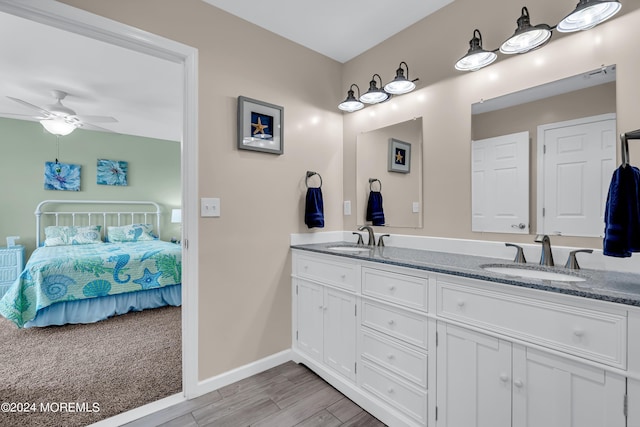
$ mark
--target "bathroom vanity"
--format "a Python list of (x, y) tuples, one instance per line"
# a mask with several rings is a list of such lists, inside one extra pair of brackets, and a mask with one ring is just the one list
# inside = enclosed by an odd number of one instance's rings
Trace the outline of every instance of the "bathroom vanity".
[(510, 268), (510, 263), (500, 259), (391, 247), (354, 247), (345, 243), (292, 245), (293, 360), (304, 364), (384, 423), (391, 426), (590, 427), (640, 426), (640, 274), (554, 268), (552, 280), (506, 274), (496, 267)]

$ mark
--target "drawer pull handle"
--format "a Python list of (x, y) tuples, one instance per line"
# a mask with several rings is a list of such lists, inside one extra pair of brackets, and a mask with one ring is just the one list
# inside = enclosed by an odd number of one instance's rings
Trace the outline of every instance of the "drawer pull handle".
[(388, 324), (391, 326), (393, 326), (395, 323), (396, 322), (392, 319), (388, 321)]
[(518, 379), (516, 380), (515, 380), (513, 384), (518, 388), (522, 388), (524, 386), (524, 382), (523, 384), (522, 380)]
[(500, 381), (505, 382), (505, 383), (509, 380), (509, 376), (503, 373), (499, 377)]
[(394, 391), (393, 387), (389, 387), (387, 390), (388, 394), (393, 394), (394, 392)]
[(582, 338), (584, 336), (585, 332), (584, 330), (580, 329), (575, 329), (574, 331), (574, 335), (579, 338)]

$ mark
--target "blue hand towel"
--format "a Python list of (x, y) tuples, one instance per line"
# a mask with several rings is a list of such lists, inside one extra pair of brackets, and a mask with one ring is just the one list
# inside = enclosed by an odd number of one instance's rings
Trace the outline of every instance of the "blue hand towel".
[(640, 252), (640, 170), (635, 167), (620, 167), (614, 172), (608, 193), (605, 211), (605, 236), (603, 242), (603, 254), (608, 256), (621, 257), (630, 257), (633, 252)]
[(382, 197), (381, 192), (377, 191), (371, 191), (369, 195), (366, 214), (366, 220), (371, 221), (373, 226), (380, 226), (385, 224), (385, 219), (383, 209), (383, 201)]
[(310, 228), (324, 228), (323, 200), (322, 193), (320, 186), (316, 188), (308, 188), (306, 193), (305, 214), (305, 224)]

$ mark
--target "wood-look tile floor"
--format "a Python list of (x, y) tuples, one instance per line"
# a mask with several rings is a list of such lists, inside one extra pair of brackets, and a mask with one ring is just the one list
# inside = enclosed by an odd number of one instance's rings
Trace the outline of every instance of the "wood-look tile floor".
[(215, 391), (155, 413), (127, 424), (126, 427), (147, 427), (152, 426), (175, 427), (238, 427), (242, 426), (261, 427), (326, 427), (346, 426), (379, 427), (383, 424), (343, 395), (306, 367), (292, 362), (288, 362), (269, 370), (232, 384)]

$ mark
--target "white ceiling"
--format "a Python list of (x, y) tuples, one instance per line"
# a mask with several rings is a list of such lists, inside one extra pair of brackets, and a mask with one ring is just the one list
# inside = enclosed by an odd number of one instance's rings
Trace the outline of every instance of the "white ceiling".
[(56, 101), (51, 95), (51, 90), (61, 90), (70, 94), (62, 102), (65, 106), (74, 110), (79, 115), (111, 116), (117, 119), (118, 123), (95, 123), (100, 126), (118, 133), (162, 139), (180, 141), (182, 130), (182, 69), (181, 65), (149, 56), (54, 28), (8, 14), (0, 13), (0, 82), (0, 116), (17, 118), (9, 114), (29, 115), (38, 113), (6, 97), (10, 96), (44, 108)]
[[(176, 64), (0, 12), (0, 97), (0, 117), (29, 119), (38, 113), (6, 97), (14, 97), (43, 108), (55, 102), (51, 90), (60, 90), (69, 93), (63, 104), (80, 115), (109, 116), (117, 118), (118, 123), (94, 123), (117, 133), (177, 141), (181, 140), (182, 92), (182, 67)], [(254, 0), (203, 0), (208, 3), (340, 62), (345, 62), (367, 50), (453, 1), (449, 0), (406, 0), (399, 9), (398, 3), (387, 0), (326, 0), (318, 2), (308, 2), (297, 0), (271, 0), (267, 3), (259, 3)]]
[(452, 2), (454, 0), (405, 0), (401, 2), (389, 0), (324, 0), (320, 1), (298, 0), (270, 0), (266, 2), (258, 2), (254, 0), (203, 0), (208, 3), (290, 40), (338, 61), (344, 63)]

